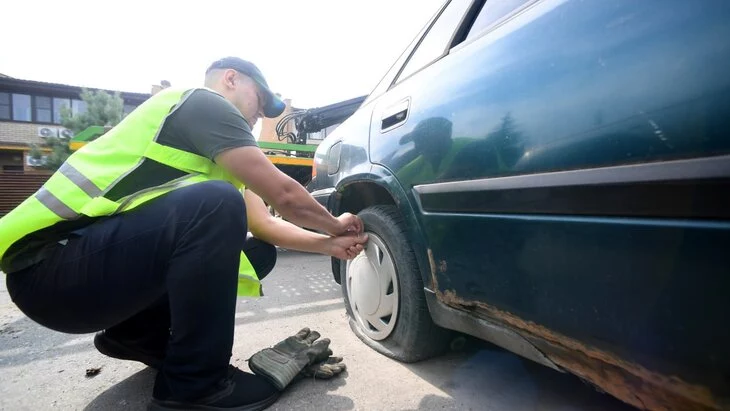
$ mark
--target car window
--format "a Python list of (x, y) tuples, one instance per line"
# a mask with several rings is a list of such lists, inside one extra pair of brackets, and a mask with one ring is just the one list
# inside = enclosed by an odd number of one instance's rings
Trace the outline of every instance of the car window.
[(492, 26), (501, 19), (517, 9), (524, 4), (529, 2), (531, 0), (487, 0), (481, 10), (474, 22), (465, 40), (469, 40), (481, 34), (486, 29)]
[(473, 0), (452, 0), (426, 34), (414, 52), (398, 77), (399, 81), (406, 78), (443, 55), (462, 19)]
[(403, 64), (411, 53), (415, 46), (431, 24), (434, 19), (440, 14), (441, 8), (426, 22), (417, 35), (413, 39), (408, 46), (391, 66), (381, 80), (371, 92), (363, 103), (362, 106), (366, 105), (386, 91), (387, 91), (393, 82)]

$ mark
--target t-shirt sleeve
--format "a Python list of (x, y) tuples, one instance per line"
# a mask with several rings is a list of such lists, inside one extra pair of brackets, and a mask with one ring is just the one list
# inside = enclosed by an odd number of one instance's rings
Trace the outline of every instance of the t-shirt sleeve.
[(212, 160), (219, 154), (228, 149), (246, 146), (256, 146), (257, 143), (248, 124), (239, 111), (223, 97), (213, 92), (203, 89), (195, 89), (170, 117), (168, 124), (169, 128), (165, 134), (166, 143), (178, 148), (204, 156)]

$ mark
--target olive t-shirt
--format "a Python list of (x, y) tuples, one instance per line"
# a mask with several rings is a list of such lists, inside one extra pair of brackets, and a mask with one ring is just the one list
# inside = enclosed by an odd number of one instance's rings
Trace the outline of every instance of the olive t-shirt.
[[(250, 127), (239, 111), (221, 95), (206, 89), (196, 89), (186, 94), (182, 103), (168, 117), (160, 131), (157, 141), (158, 143), (203, 156), (212, 160), (223, 151), (233, 148), (257, 145)], [(83, 235), (84, 228), (96, 220), (92, 218), (84, 217), (77, 220), (61, 222), (53, 226), (27, 236), (13, 245), (5, 254), (0, 264), (3, 271), (9, 273), (26, 268), (40, 261), (70, 235)], [(116, 200), (139, 190), (159, 185), (184, 175), (184, 172), (149, 159), (145, 158), (142, 163), (107, 193), (106, 198)]]

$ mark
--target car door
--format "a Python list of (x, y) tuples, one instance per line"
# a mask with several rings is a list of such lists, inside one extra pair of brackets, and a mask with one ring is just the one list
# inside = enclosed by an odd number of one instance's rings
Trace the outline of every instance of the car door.
[(436, 273), (433, 282), (449, 303), (505, 318), (517, 318), (608, 351), (627, 353), (625, 358), (666, 373), (701, 370), (720, 379), (729, 366), (730, 330), (716, 327), (730, 311), (730, 255), (725, 251), (730, 241), (730, 156), (730, 76), (729, 10), (723, 1), (690, 2), (582, 1), (553, 0), (500, 2), (452, 1), (437, 19), (373, 111), (370, 139), (370, 160), (391, 170), (410, 197), (410, 206), (417, 210)]

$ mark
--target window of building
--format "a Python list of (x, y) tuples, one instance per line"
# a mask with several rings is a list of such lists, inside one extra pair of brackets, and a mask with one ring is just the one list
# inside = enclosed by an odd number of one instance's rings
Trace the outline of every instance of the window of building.
[(52, 101), (51, 97), (35, 96), (35, 121), (42, 123), (51, 123), (52, 117)]
[(3, 165), (2, 167), (2, 171), (5, 172), (22, 172), (24, 169), (23, 165)]
[(32, 121), (31, 100), (31, 96), (23, 94), (12, 94), (12, 106), (13, 120), (18, 121), (24, 121), (28, 122)]
[(53, 98), (53, 123), (57, 124), (61, 124), (61, 107), (65, 107), (70, 108), (71, 106), (71, 100), (66, 98)]
[(11, 114), (10, 93), (0, 93), (0, 120), (11, 120)]
[(79, 114), (85, 113), (87, 109), (87, 104), (84, 100), (72, 99), (71, 104), (72, 116), (75, 116)]
[[(0, 121), (5, 120), (54, 124), (61, 124), (63, 107), (69, 108), (71, 116), (75, 116), (84, 113), (88, 111), (87, 103), (80, 99), (76, 99), (37, 95), (24, 94), (4, 92), (0, 92)], [(125, 115), (130, 113), (138, 106), (130, 104), (124, 104), (123, 109)]]
[(399, 76), (399, 80), (407, 77), (444, 55), (449, 44), (463, 17), (471, 4), (471, 0), (452, 0), (426, 34)]
[(521, 6), (530, 0), (502, 0), (500, 1), (486, 1), (479, 14), (475, 20), (467, 36), (466, 41), (479, 35), (485, 30), (493, 25), (504, 17), (516, 10)]

